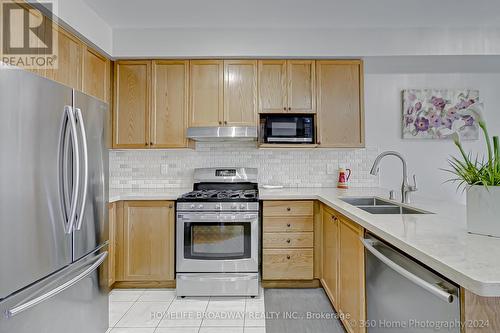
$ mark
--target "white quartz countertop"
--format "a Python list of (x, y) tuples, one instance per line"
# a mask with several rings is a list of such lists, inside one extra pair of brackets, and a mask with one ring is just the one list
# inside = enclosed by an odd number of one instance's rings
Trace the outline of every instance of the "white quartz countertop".
[[(356, 188), (345, 190), (334, 188), (300, 188), (260, 189), (259, 193), (260, 200), (318, 200), (329, 206), (353, 220), (369, 231), (463, 287), (481, 296), (500, 296), (500, 239), (490, 237), (468, 234), (466, 230), (465, 206), (441, 200), (424, 198), (414, 194), (412, 206), (435, 214), (395, 215), (379, 215), (371, 214), (342, 201), (338, 197), (375, 196), (388, 198), (388, 191), (378, 188)], [(175, 188), (159, 190), (110, 189), (110, 202), (121, 200), (174, 200), (184, 193), (189, 192), (192, 188)]]

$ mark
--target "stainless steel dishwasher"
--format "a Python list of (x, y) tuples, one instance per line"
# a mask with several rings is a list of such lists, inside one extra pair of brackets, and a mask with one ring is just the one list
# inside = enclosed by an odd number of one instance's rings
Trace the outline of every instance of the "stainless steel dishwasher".
[(362, 241), (365, 248), (366, 260), (366, 286), (367, 318), (366, 325), (369, 333), (380, 333), (401, 332), (410, 333), (441, 332), (460, 332), (460, 306), (459, 287), (439, 276), (380, 240), (368, 234)]

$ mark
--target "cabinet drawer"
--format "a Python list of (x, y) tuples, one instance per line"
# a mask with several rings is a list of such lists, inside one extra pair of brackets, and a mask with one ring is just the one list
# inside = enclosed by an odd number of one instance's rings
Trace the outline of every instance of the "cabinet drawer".
[(300, 232), (298, 233), (264, 233), (263, 238), (263, 244), (264, 248), (304, 248), (313, 247), (314, 241), (313, 232)]
[(264, 201), (263, 206), (263, 216), (313, 216), (313, 201)]
[(306, 216), (304, 217), (264, 217), (263, 222), (263, 232), (294, 232), (313, 231), (313, 218)]
[(313, 249), (263, 249), (263, 279), (268, 280), (291, 280), (295, 279), (300, 280), (308, 280), (313, 279)]

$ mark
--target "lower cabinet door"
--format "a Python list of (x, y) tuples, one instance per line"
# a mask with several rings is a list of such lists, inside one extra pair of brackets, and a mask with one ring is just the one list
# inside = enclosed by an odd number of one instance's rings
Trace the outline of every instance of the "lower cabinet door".
[(263, 280), (308, 280), (313, 279), (313, 248), (308, 249), (263, 249)]
[(364, 253), (364, 249), (360, 239), (363, 235), (363, 229), (359, 226), (347, 220), (340, 219), (339, 228), (340, 249), (339, 250), (339, 284), (338, 291), (339, 295), (338, 302), (340, 310), (344, 317), (344, 325), (349, 333), (361, 333), (366, 331), (361, 324), (365, 319), (365, 294)]
[(167, 201), (125, 201), (123, 207), (123, 281), (161, 281), (174, 279), (174, 224), (175, 220), (174, 211), (174, 203)]
[(338, 259), (339, 243), (338, 235), (339, 237), (338, 219), (336, 216), (324, 210), (323, 215), (323, 246), (324, 246), (322, 259), (323, 271), (322, 279), (323, 285), (334, 306), (338, 308), (337, 296), (338, 298)]

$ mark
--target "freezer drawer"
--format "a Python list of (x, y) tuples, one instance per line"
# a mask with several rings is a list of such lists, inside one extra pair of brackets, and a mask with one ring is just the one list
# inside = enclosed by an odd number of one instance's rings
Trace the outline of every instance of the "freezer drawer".
[(460, 333), (460, 305), (459, 288), (381, 241), (369, 236), (362, 240), (366, 250), (366, 276), (367, 324), (368, 333), (407, 333), (448, 332)]
[(7, 298), (0, 303), (0, 332), (17, 333), (104, 333), (108, 327), (108, 296), (106, 264), (107, 246), (102, 250), (92, 253), (57, 273), (22, 291)]

